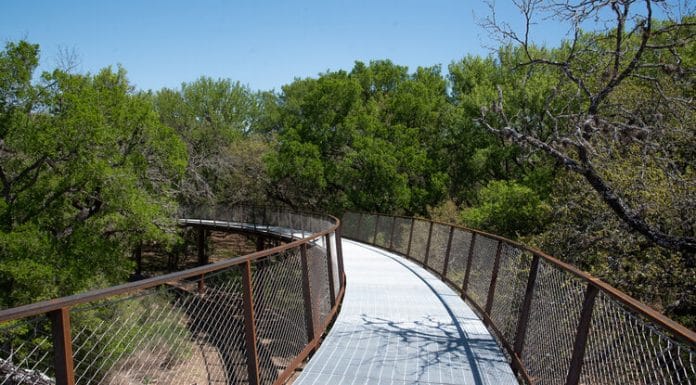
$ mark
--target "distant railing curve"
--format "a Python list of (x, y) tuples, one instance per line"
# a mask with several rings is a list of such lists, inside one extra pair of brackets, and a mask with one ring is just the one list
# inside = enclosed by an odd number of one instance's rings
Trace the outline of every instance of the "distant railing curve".
[[(267, 207), (217, 207), (189, 210), (181, 214), (180, 225), (197, 228), (197, 249), (200, 266), (190, 269), (121, 285), (0, 311), (0, 385), (44, 384), (190, 384), (194, 383), (255, 384), (283, 384), (301, 363), (317, 346), (323, 333), (331, 322), (343, 297), (345, 284), (340, 237), (340, 221), (335, 217)], [(209, 230), (247, 233), (257, 237), (282, 240), (282, 245), (243, 256), (208, 264), (205, 250), (206, 236)]]

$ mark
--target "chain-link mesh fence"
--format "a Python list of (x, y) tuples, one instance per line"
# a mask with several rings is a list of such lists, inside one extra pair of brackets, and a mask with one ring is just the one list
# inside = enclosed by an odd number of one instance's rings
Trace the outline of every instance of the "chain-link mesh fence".
[[(667, 319), (605, 284), (550, 257), (502, 238), (454, 226), (418, 219), (383, 216), (377, 221), (375, 215), (348, 213), (344, 216), (344, 236), (363, 242), (383, 247), (424, 264), (427, 255), (427, 265), (458, 290), (482, 312), (486, 322), (491, 322), (492, 330), (507, 349), (513, 367), (526, 382), (533, 384), (580, 384), (589, 385), (612, 384), (679, 384), (696, 385), (696, 339), (694, 333)], [(381, 229), (394, 225), (389, 239), (384, 238), (385, 230), (377, 230), (377, 238), (373, 234), (376, 225)], [(587, 296), (591, 287), (597, 296)], [(587, 321), (583, 321), (582, 314), (587, 314)]]

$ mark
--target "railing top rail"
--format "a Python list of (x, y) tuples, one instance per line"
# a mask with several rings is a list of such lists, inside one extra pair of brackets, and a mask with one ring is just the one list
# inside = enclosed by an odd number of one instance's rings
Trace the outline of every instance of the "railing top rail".
[(354, 214), (385, 216), (396, 218), (409, 220), (413, 219), (426, 221), (445, 226), (449, 226), (502, 242), (537, 256), (560, 269), (566, 271), (587, 282), (599, 289), (639, 314), (646, 317), (657, 324), (667, 329), (677, 337), (691, 344), (696, 344), (696, 333), (652, 308), (598, 278), (587, 273), (568, 263), (564, 262), (537, 249), (504, 237), (464, 226), (421, 217), (411, 217), (396, 215), (388, 215), (373, 213), (365, 213), (355, 212)]
[[(335, 231), (340, 225), (340, 219), (330, 215), (323, 215), (324, 218), (333, 222), (330, 227), (285, 244), (272, 248), (202, 266), (137, 281), (58, 298), (34, 303), (8, 309), (0, 310), (0, 323), (12, 320), (43, 314), (63, 308), (70, 307), (114, 296), (131, 293), (158, 286), (163, 284), (218, 271), (237, 265), (241, 265), (247, 261), (253, 261), (288, 250), (313, 241)], [(205, 223), (209, 227), (216, 227), (222, 230), (235, 228), (221, 225), (228, 221), (216, 221), (221, 224), (217, 226), (211, 223)], [(306, 213), (288, 211), (288, 213), (302, 215)], [(266, 234), (273, 235), (272, 231)]]

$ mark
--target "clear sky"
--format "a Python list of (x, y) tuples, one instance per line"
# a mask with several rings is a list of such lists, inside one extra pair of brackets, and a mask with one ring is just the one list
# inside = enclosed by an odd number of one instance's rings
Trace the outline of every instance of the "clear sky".
[[(347, 1), (325, 0), (296, 1), (236, 0), (170, 0), (70, 1), (0, 0), (0, 41), (4, 42), (24, 39), (41, 45), (43, 69), (55, 68), (61, 49), (77, 53), (77, 71), (93, 73), (106, 66), (120, 64), (128, 71), (129, 80), (139, 89), (178, 88), (182, 82), (193, 81), (202, 75), (237, 80), (253, 89), (277, 90), (297, 77), (315, 76), (328, 70), (351, 69), (355, 60), (389, 59), (412, 70), (419, 66), (446, 65), (469, 54), (486, 55), (495, 44), (476, 21), (489, 13), (482, 0), (451, 0)], [(539, 39), (555, 45), (563, 32), (562, 26), (545, 25), (539, 28)], [(507, 0), (499, 3), (499, 16), (514, 23), (520, 18)]]

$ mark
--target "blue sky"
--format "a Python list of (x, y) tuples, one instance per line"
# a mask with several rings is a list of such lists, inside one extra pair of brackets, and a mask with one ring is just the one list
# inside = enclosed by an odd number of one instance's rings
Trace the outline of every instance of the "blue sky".
[[(4, 42), (24, 39), (41, 45), (43, 70), (55, 67), (61, 49), (77, 53), (77, 71), (93, 73), (106, 66), (120, 64), (128, 71), (129, 80), (139, 89), (178, 88), (181, 82), (193, 81), (202, 75), (237, 80), (253, 89), (277, 90), (297, 77), (315, 76), (328, 70), (351, 69), (355, 60), (389, 59), (412, 70), (419, 66), (442, 64), (444, 68), (450, 63), (468, 54), (486, 55), (495, 43), (476, 22), (488, 13), (482, 0), (373, 1), (279, 1), (232, 1), (177, 1), (173, 0), (67, 1), (0, 0), (0, 40)], [(538, 41), (556, 44), (564, 31), (561, 26), (545, 25), (538, 29)], [(508, 0), (499, 1), (499, 17), (514, 23), (520, 19)]]

